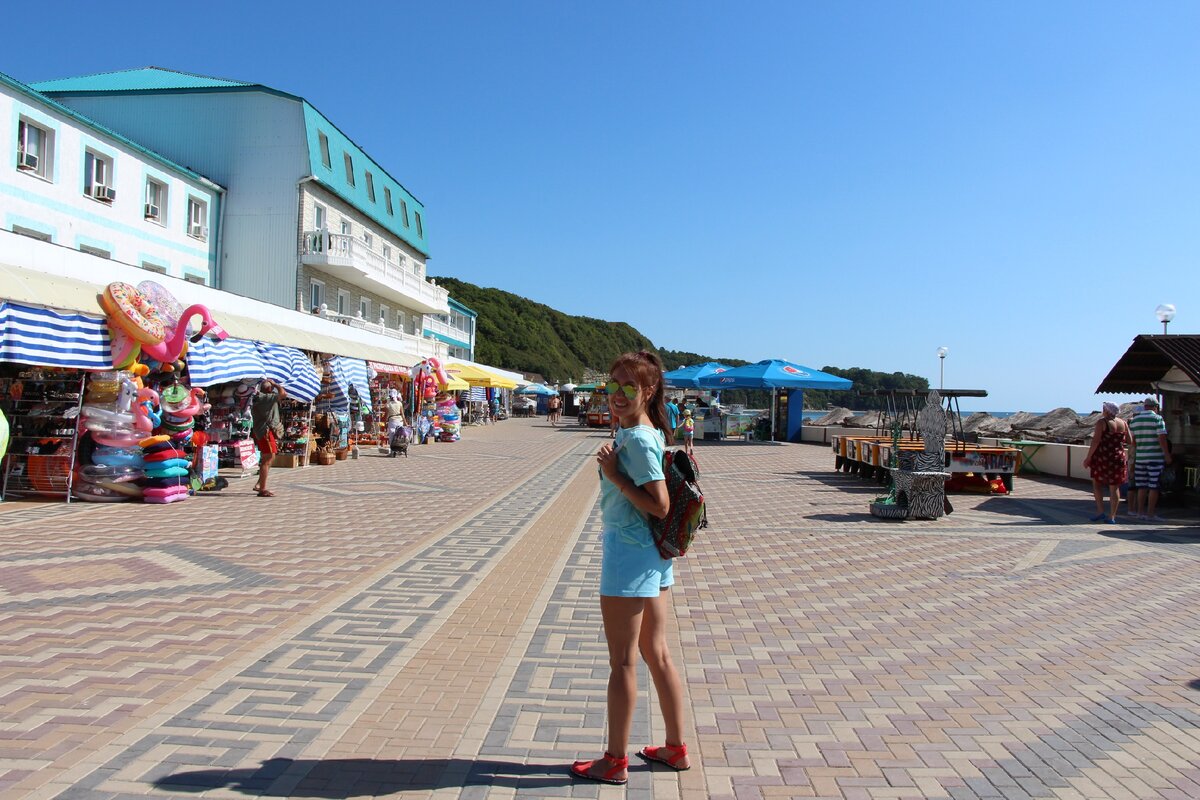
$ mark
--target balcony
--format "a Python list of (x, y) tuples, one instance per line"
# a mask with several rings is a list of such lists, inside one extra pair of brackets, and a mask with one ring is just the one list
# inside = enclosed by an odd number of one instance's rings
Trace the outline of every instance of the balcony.
[(303, 264), (314, 267), (409, 309), (424, 313), (449, 314), (448, 291), (427, 280), (422, 267), (414, 262), (412, 268), (403, 269), (369, 248), (366, 242), (346, 234), (337, 234), (326, 231), (305, 231), (303, 241), (301, 259)]
[(439, 340), (409, 333), (377, 323), (371, 323), (360, 317), (346, 315), (323, 309), (320, 315), (329, 320), (395, 339), (403, 345), (399, 348), (406, 352), (413, 352), (423, 358), (434, 357), (444, 361), (447, 357), (449, 346)]
[(466, 346), (470, 346), (471, 342), (471, 334), (446, 322), (430, 317), (426, 317), (424, 321), (424, 329), (426, 333), (433, 333), (441, 335), (454, 340), (459, 343)]

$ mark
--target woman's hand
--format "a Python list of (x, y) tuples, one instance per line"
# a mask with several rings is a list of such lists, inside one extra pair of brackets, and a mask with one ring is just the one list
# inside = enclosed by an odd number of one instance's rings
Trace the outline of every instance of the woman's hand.
[(605, 444), (598, 452), (596, 458), (598, 465), (603, 473), (611, 482), (618, 473), (618, 456), (616, 447), (610, 444)]

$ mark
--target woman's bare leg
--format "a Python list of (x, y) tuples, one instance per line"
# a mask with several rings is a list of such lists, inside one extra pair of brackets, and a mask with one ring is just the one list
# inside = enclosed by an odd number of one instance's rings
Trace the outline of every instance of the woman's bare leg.
[(1093, 491), (1098, 516), (1099, 515), (1104, 514), (1103, 495), (1104, 488), (1098, 480), (1093, 479)]
[(637, 695), (637, 678), (636, 671), (639, 634), (646, 598), (634, 598), (601, 596), (601, 609), (610, 662), (610, 676), (608, 684), (608, 721), (607, 752), (616, 757), (626, 756)]
[[(683, 744), (684, 715), (682, 681), (669, 652), (666, 635), (670, 601), (669, 592), (664, 590), (658, 597), (646, 599), (639, 639), (639, 648), (652, 676), (663, 716), (666, 733), (666, 744), (677, 746)], [(689, 765), (685, 759), (678, 763), (681, 768)]]

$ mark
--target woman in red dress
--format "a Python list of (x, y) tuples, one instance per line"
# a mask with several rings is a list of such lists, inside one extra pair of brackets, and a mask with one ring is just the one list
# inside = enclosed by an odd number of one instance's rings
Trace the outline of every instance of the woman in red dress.
[[(1084, 468), (1090, 468), (1097, 511), (1090, 519), (1096, 523), (1107, 518), (1108, 524), (1115, 524), (1120, 500), (1120, 486), (1127, 481), (1127, 446), (1134, 444), (1128, 424), (1117, 416), (1119, 409), (1115, 403), (1105, 402), (1103, 406), (1103, 416), (1096, 424), (1090, 449), (1083, 462)], [(1106, 513), (1103, 500), (1105, 486), (1109, 487), (1110, 501), (1110, 510)]]

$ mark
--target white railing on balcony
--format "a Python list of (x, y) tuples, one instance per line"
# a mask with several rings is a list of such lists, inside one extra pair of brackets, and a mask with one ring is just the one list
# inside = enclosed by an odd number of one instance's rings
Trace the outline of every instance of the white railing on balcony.
[(445, 360), (448, 352), (448, 345), (438, 340), (417, 335), (393, 328), (381, 323), (371, 323), (360, 317), (342, 314), (323, 308), (319, 314), (326, 319), (395, 339), (403, 343), (403, 350), (416, 353), (422, 357), (434, 357)]
[(382, 254), (374, 251), (367, 243), (348, 234), (337, 234), (322, 230), (304, 232), (303, 255), (318, 263), (352, 266), (373, 280), (437, 308), (446, 308), (448, 303), (448, 291), (427, 280), (423, 264), (405, 259), (405, 267), (384, 258)]
[(434, 315), (427, 315), (425, 318), (424, 327), (425, 331), (437, 333), (444, 335), (464, 343), (470, 344), (471, 340), (470, 333), (441, 320), (437, 319)]

